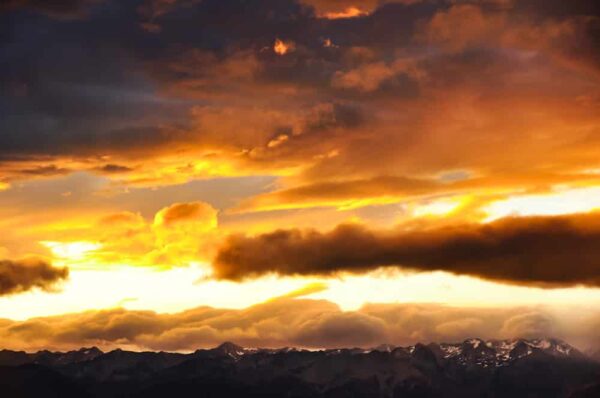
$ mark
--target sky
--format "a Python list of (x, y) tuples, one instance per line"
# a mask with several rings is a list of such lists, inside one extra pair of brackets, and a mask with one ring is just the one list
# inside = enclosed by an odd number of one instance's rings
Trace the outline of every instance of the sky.
[(245, 346), (321, 348), (460, 341), (467, 338), (559, 337), (584, 350), (599, 350), (600, 317), (600, 9), (594, 0), (111, 0), (8, 0), (0, 4), (0, 340), (4, 348), (64, 350), (94, 345), (107, 349), (191, 351), (230, 340)]

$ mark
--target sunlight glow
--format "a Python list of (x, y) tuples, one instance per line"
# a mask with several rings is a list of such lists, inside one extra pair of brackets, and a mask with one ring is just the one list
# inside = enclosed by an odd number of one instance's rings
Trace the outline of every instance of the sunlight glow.
[(454, 212), (467, 203), (471, 199), (467, 196), (460, 196), (458, 197), (446, 198), (428, 202), (422, 205), (417, 205), (412, 211), (413, 217), (440, 217), (449, 215)]
[(99, 249), (103, 245), (96, 243), (84, 241), (69, 242), (41, 241), (40, 243), (49, 248), (55, 256), (61, 259), (74, 260), (83, 260), (89, 253)]
[(295, 43), (288, 41), (284, 41), (280, 39), (276, 38), (273, 49), (276, 54), (280, 55), (284, 55), (295, 50)]
[[(171, 313), (201, 306), (240, 309), (280, 297), (322, 299), (334, 302), (344, 311), (356, 310), (367, 303), (441, 303), (454, 306), (487, 307), (510, 305), (559, 305), (565, 303), (587, 305), (592, 302), (600, 303), (600, 289), (576, 288), (553, 289), (549, 290), (500, 284), (465, 276), (457, 276), (442, 272), (412, 273), (384, 270), (378, 270), (365, 275), (342, 275), (337, 278), (308, 278), (268, 276), (242, 283), (206, 279), (208, 264), (198, 263), (193, 266), (161, 270), (144, 267), (135, 268), (127, 266), (102, 269), (72, 269), (69, 281), (64, 284), (62, 291), (52, 294), (37, 290), (0, 299), (0, 311), (6, 319), (23, 319), (96, 309), (121, 307), (131, 310), (151, 310), (161, 313)], [(42, 299), (45, 305), (38, 305)]]
[(327, 13), (323, 16), (328, 19), (338, 19), (353, 18), (361, 16), (367, 15), (367, 13), (357, 7), (351, 6), (340, 12), (333, 12)]
[(586, 187), (588, 188), (564, 189), (566, 188), (558, 189), (553, 193), (547, 194), (527, 195), (510, 197), (507, 199), (493, 202), (483, 208), (484, 213), (487, 215), (483, 222), (490, 222), (504, 217), (513, 216), (532, 216), (553, 215), (570, 214), (584, 212), (589, 212), (600, 208), (600, 187)]

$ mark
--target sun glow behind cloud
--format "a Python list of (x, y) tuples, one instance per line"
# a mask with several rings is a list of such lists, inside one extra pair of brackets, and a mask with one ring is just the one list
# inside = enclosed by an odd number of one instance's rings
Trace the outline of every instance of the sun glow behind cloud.
[(295, 43), (294, 43), (290, 41), (285, 41), (278, 38), (275, 41), (273, 48), (274, 52), (279, 55), (284, 55), (294, 51), (295, 49)]
[(42, 241), (40, 243), (49, 248), (56, 257), (67, 264), (81, 261), (87, 258), (96, 250), (97, 250), (103, 246), (98, 243), (88, 242), (84, 241), (66, 242)]
[(572, 188), (563, 187), (555, 189), (553, 193), (530, 195), (515, 195), (503, 200), (495, 201), (483, 207), (483, 211), (487, 216), (484, 221), (490, 222), (503, 217), (514, 216), (555, 215), (589, 212), (600, 208), (600, 187)]
[(429, 201), (423, 204), (416, 204), (412, 210), (412, 217), (441, 217), (448, 216), (458, 211), (472, 199), (468, 196), (459, 196), (455, 197), (447, 198)]
[(336, 12), (329, 12), (324, 14), (324, 17), (328, 19), (338, 19), (353, 18), (366, 15), (368, 14), (360, 8), (353, 6), (347, 8), (342, 11)]
[[(600, 303), (600, 289), (570, 288), (549, 290), (505, 285), (439, 272), (414, 274), (407, 272), (374, 271), (366, 275), (341, 275), (337, 278), (302, 278), (269, 276), (240, 283), (206, 279), (207, 264), (165, 270), (159, 270), (124, 266), (90, 270), (72, 270), (70, 279), (61, 292), (49, 295), (38, 291), (33, 291), (0, 301), (0, 311), (6, 319), (22, 319), (95, 309), (122, 307), (132, 310), (152, 310), (163, 313), (170, 313), (205, 305), (217, 308), (243, 308), (281, 296), (307, 297), (328, 300), (337, 304), (345, 311), (355, 310), (368, 303), (439, 303), (455, 306), (479, 307), (557, 305), (566, 303), (588, 305), (592, 302)], [(41, 299), (45, 302), (43, 306), (38, 305)]]

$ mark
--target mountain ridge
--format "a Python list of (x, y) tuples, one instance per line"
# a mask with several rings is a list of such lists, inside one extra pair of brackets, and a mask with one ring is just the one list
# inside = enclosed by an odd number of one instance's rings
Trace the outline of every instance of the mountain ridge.
[(59, 397), (156, 397), (171, 394), (176, 396), (237, 397), (380, 397), (384, 398), (407, 397), (554, 397), (558, 398), (585, 397), (586, 389), (593, 391), (600, 382), (600, 363), (588, 357), (562, 340), (549, 338), (535, 339), (485, 340), (475, 338), (456, 343), (439, 343), (419, 344), (403, 347), (386, 344), (371, 348), (347, 348), (312, 350), (297, 348), (246, 348), (230, 342), (208, 349), (200, 349), (190, 353), (115, 350), (103, 352), (95, 346), (64, 352), (39, 351), (35, 353), (0, 350), (0, 381), (10, 386), (20, 379), (30, 381), (13, 387), (14, 396), (27, 397), (47, 396), (27, 389), (54, 386), (62, 388)]
[(76, 350), (60, 351), (41, 350), (36, 352), (17, 351), (6, 349), (0, 349), (0, 366), (5, 364), (9, 365), (31, 363), (42, 364), (48, 362), (55, 362), (51, 358), (61, 358), (57, 363), (79, 362), (94, 359), (99, 356), (117, 352), (140, 353), (160, 353), (178, 355), (200, 355), (204, 353), (220, 353), (237, 358), (243, 355), (259, 353), (273, 353), (297, 351), (333, 353), (347, 351), (356, 354), (364, 354), (374, 351), (387, 352), (391, 353), (398, 350), (403, 350), (411, 354), (418, 345), (425, 345), (430, 348), (435, 347), (440, 350), (445, 359), (462, 355), (482, 354), (491, 350), (496, 351), (499, 360), (513, 359), (517, 355), (529, 355), (536, 350), (540, 350), (557, 355), (573, 355), (595, 359), (595, 352), (589, 355), (585, 354), (561, 339), (553, 338), (541, 338), (527, 339), (523, 338), (507, 339), (490, 339), (471, 338), (455, 343), (440, 343), (432, 342), (427, 344), (419, 343), (407, 346), (400, 346), (389, 344), (382, 344), (369, 348), (329, 348), (311, 349), (300, 347), (263, 348), (249, 348), (227, 341), (213, 348), (198, 349), (190, 353), (163, 351), (129, 351), (118, 348), (105, 352), (95, 346), (81, 348)]

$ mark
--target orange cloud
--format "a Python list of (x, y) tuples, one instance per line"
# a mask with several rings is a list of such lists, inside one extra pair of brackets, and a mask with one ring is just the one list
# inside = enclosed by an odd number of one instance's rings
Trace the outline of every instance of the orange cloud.
[(126, 212), (111, 213), (88, 221), (86, 225), (76, 225), (60, 224), (52, 228), (47, 226), (35, 234), (42, 237), (41, 244), (50, 249), (56, 261), (74, 268), (81, 267), (104, 267), (117, 265), (163, 267), (189, 266), (191, 262), (203, 261), (211, 257), (214, 244), (218, 237), (218, 222), (217, 211), (206, 202), (190, 202), (186, 203), (176, 203), (160, 210), (155, 215), (153, 221), (148, 221), (138, 213)]
[(212, 229), (216, 227), (217, 221), (217, 211), (209, 205), (203, 202), (193, 202), (191, 203), (177, 203), (161, 210), (157, 213), (154, 220), (154, 224), (158, 226), (165, 226), (167, 227), (183, 223), (192, 222), (206, 224), (206, 228), (200, 228), (200, 230)]
[(379, 62), (375, 63), (362, 65), (357, 69), (346, 72), (337, 72), (333, 79), (332, 84), (335, 88), (357, 89), (366, 92), (372, 91), (378, 88), (382, 82), (394, 76), (394, 71), (383, 62)]
[(351, 0), (302, 0), (302, 2), (310, 6), (314, 7), (318, 16), (330, 19), (351, 18), (366, 15), (374, 10), (381, 1), (379, 0), (363, 0), (359, 1)]
[(364, 11), (360, 8), (351, 6), (340, 12), (329, 12), (324, 14), (324, 17), (328, 19), (337, 19), (352, 18), (367, 15), (368, 13)]
[[(335, 207), (340, 209), (399, 202), (416, 201), (420, 198), (427, 200), (441, 196), (464, 194), (478, 200), (479, 204), (512, 194), (518, 197), (534, 186), (533, 192), (551, 192), (551, 187), (572, 185), (572, 189), (597, 186), (600, 182), (594, 175), (584, 174), (570, 174), (522, 173), (508, 176), (496, 175), (492, 177), (473, 176), (466, 173), (456, 180), (444, 181), (444, 175), (425, 178), (413, 178), (397, 176), (379, 176), (372, 178), (316, 182), (272, 191), (243, 200), (230, 212), (249, 212), (318, 207)], [(566, 206), (564, 212), (569, 212)]]
[(291, 41), (284, 41), (280, 39), (276, 39), (273, 48), (274, 52), (279, 55), (284, 55), (288, 53), (293, 52), (295, 49), (295, 43)]

